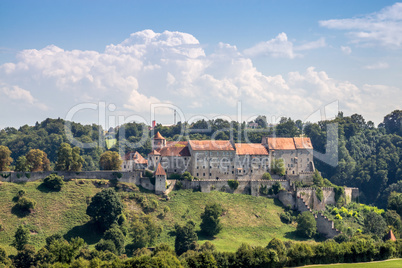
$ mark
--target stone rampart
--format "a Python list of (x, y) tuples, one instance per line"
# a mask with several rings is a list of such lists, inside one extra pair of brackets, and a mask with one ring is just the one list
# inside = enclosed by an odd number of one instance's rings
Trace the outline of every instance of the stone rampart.
[(143, 173), (140, 169), (136, 171), (83, 171), (79, 172), (61, 171), (30, 172), (0, 172), (0, 180), (4, 181), (17, 183), (30, 182), (46, 178), (48, 176), (51, 174), (56, 174), (60, 176), (64, 176), (64, 180), (77, 179), (105, 179), (107, 180), (116, 179), (122, 182), (125, 182), (137, 184), (141, 184), (140, 179)]

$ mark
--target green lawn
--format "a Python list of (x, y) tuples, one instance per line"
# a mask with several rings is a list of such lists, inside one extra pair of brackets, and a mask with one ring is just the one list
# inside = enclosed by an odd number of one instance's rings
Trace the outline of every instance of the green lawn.
[(324, 268), (397, 268), (402, 267), (402, 259), (392, 259), (390, 260), (382, 261), (378, 262), (360, 263), (340, 264), (317, 265), (307, 266), (303, 266), (303, 267)]

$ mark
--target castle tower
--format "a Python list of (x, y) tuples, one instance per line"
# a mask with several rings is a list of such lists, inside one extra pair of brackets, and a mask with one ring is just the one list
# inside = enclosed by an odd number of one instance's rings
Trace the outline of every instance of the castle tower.
[(155, 134), (155, 135), (152, 140), (152, 149), (155, 150), (159, 150), (166, 146), (166, 139), (161, 135), (159, 131)]
[(157, 194), (161, 194), (165, 192), (166, 190), (166, 183), (167, 175), (160, 163), (159, 163), (155, 172), (155, 193)]

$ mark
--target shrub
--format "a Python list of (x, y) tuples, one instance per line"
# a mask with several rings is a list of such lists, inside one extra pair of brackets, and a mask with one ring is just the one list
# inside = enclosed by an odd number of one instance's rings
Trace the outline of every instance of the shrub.
[(271, 173), (266, 172), (262, 175), (262, 179), (265, 180), (272, 180), (272, 178), (270, 174)]
[(284, 212), (280, 214), (280, 218), (283, 223), (288, 224), (292, 223), (293, 218), (290, 212), (288, 211), (289, 212)]
[(175, 188), (178, 190), (182, 189), (183, 185), (182, 182), (178, 181), (176, 181)]
[(44, 179), (43, 184), (46, 188), (57, 191), (61, 190), (62, 186), (64, 185), (64, 178), (63, 176), (59, 176), (55, 174), (51, 174)]
[(323, 201), (323, 192), (321, 188), (317, 188), (316, 191), (316, 195), (317, 199), (321, 202)]
[(262, 195), (267, 195), (269, 194), (269, 190), (267, 186), (261, 185), (259, 189), (259, 193)]
[(33, 200), (25, 197), (21, 197), (17, 202), (16, 207), (21, 210), (24, 211), (30, 211), (34, 209), (36, 205), (36, 202)]
[(228, 184), (229, 186), (232, 190), (236, 190), (238, 188), (239, 184), (240, 183), (236, 180), (228, 180)]
[(279, 182), (275, 182), (273, 186), (272, 187), (273, 192), (275, 195), (279, 193), (279, 191), (283, 189), (280, 183)]
[(18, 199), (19, 198), (23, 197), (26, 193), (26, 191), (22, 189), (23, 190), (19, 190), (17, 194)]

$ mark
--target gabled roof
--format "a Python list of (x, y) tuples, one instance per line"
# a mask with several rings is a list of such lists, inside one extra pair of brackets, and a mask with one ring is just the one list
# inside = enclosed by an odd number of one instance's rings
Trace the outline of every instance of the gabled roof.
[(150, 154), (149, 152), (149, 155), (160, 155), (160, 154), (157, 150), (153, 150)]
[(313, 147), (310, 138), (306, 137), (293, 137), (296, 149), (313, 149)]
[(156, 177), (157, 175), (161, 175), (166, 176), (166, 172), (165, 171), (161, 165), (160, 163), (159, 163), (155, 172)]
[(124, 156), (124, 160), (134, 160), (135, 163), (142, 164), (146, 164), (149, 162), (137, 152), (129, 152)]
[(266, 147), (261, 144), (253, 143), (237, 143), (235, 144), (236, 150), (236, 154), (239, 155), (268, 155), (268, 151), (267, 151)]
[(153, 139), (166, 139), (160, 134), (159, 130), (155, 135)]
[(234, 149), (230, 141), (226, 140), (191, 140), (190, 139), (189, 144), (191, 146), (192, 150), (199, 151), (234, 151)]
[(189, 156), (191, 155), (189, 150), (188, 147), (188, 142), (184, 142), (169, 142), (166, 146), (159, 150), (160, 155), (163, 156)]
[(295, 143), (293, 138), (281, 138), (273, 137), (275, 138), (268, 137), (267, 139), (268, 149), (271, 150), (295, 150), (296, 148)]
[(386, 234), (385, 240), (397, 241), (396, 240), (396, 238), (391, 229), (387, 235)]

